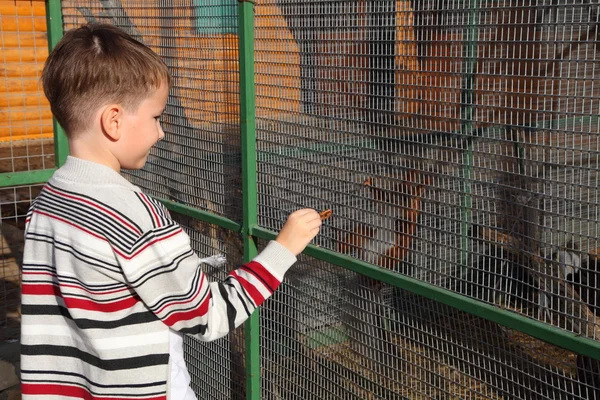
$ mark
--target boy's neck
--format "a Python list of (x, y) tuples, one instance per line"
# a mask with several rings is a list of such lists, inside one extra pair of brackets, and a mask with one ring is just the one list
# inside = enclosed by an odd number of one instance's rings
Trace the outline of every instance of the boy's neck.
[(70, 155), (77, 158), (100, 164), (104, 165), (109, 167), (117, 172), (120, 172), (120, 164), (110, 151), (99, 144), (89, 143), (91, 138), (88, 135), (87, 139), (85, 136), (82, 140), (70, 140), (69, 145)]

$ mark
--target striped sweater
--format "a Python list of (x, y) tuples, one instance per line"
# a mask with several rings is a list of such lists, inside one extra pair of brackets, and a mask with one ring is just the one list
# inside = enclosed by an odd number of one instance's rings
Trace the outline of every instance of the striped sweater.
[(284, 247), (273, 241), (252, 261), (231, 272), (223, 282), (208, 282), (199, 259), (190, 246), (189, 238), (161, 204), (150, 198), (111, 168), (69, 156), (65, 165), (56, 172), (33, 203), (27, 217), (23, 266), (22, 297), (21, 373), (23, 398), (148, 399), (166, 399), (168, 390), (169, 328), (208, 341), (220, 338), (245, 321), (257, 306), (273, 293), (296, 258)]

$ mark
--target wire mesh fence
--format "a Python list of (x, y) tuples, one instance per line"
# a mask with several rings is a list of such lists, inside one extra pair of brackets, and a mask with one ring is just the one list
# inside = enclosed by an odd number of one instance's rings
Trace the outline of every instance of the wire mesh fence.
[(66, 30), (88, 22), (109, 23), (120, 27), (150, 47), (161, 56), (169, 67), (174, 81), (161, 122), (167, 137), (152, 150), (145, 170), (130, 173), (132, 181), (154, 196), (193, 206), (237, 221), (241, 219), (241, 205), (237, 201), (241, 188), (239, 121), (239, 79), (237, 53), (237, 4), (219, 0), (203, 1), (176, 1), (172, 2), (117, 0), (111, 1), (63, 1), (63, 19)]
[[(598, 21), (598, 4), (580, 1), (422, 1), (345, 2), (277, 1), (286, 19), (272, 29), (293, 33), (302, 61), (298, 89), (302, 91), (303, 111), (273, 118), (258, 116), (260, 224), (275, 229), (288, 211), (300, 206), (332, 209), (335, 214), (324, 229), (320, 245), (452, 290), (593, 338), (597, 337), (595, 286), (598, 240), (598, 123), (596, 34)], [(261, 50), (263, 32), (256, 30), (257, 64), (269, 67)], [(272, 17), (257, 6), (256, 21)]]
[(400, 289), (390, 287), (324, 262), (304, 257), (290, 273), (284, 285), (262, 311), (263, 399), (423, 399), (427, 398), (496, 399), (526, 399), (535, 398), (578, 399), (595, 398), (597, 369), (586, 358), (518, 332)]
[(25, 217), (32, 201), (39, 193), (41, 189), (41, 185), (27, 186), (0, 188), (0, 229), (1, 233), (0, 242), (0, 342), (19, 339), (20, 331), (20, 299), (21, 267), (23, 250)]
[[(43, 1), (0, 1), (0, 60), (1, 66), (0, 93), (0, 173), (18, 173), (54, 167), (53, 131), (51, 115), (48, 103), (42, 92), (39, 80), (44, 62), (48, 54), (48, 44), (46, 30), (45, 5)], [(39, 193), (40, 185), (9, 187), (3, 186), (0, 190), (0, 226), (1, 230), (0, 289), (0, 342), (18, 339), (20, 331), (20, 269), (23, 243), (25, 215), (33, 198)]]

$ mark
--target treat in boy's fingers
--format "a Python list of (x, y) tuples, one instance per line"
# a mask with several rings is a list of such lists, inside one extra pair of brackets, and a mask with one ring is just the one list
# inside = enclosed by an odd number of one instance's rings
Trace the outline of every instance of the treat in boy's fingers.
[(321, 220), (325, 220), (331, 216), (332, 215), (332, 211), (330, 208), (319, 213)]

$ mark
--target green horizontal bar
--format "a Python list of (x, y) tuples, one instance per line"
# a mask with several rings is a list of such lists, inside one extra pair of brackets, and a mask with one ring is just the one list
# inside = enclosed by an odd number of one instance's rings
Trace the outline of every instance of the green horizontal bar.
[(163, 203), (168, 210), (206, 222), (236, 232), (241, 232), (241, 225), (225, 217), (219, 216), (207, 211), (202, 210), (186, 205), (172, 201), (159, 198), (155, 198), (159, 201)]
[[(367, 149), (378, 150), (376, 140), (372, 139), (361, 139), (342, 143), (317, 143), (309, 145), (305, 147), (289, 146), (279, 146), (272, 149), (257, 151), (257, 158), (258, 162), (272, 162), (279, 158), (300, 158), (318, 153), (339, 154), (347, 155), (346, 153), (354, 151), (361, 151)], [(574, 124), (597, 124), (600, 119), (600, 116), (592, 115), (587, 116), (579, 116), (540, 122), (533, 126), (534, 129), (549, 129), (558, 130), (563, 129)], [(484, 128), (484, 132), (472, 139), (493, 139), (497, 136), (501, 136), (505, 134), (506, 128), (504, 125), (492, 125)], [(423, 134), (407, 136), (408, 139), (413, 139), (417, 136), (428, 136), (432, 133), (421, 133)], [(456, 135), (456, 132), (440, 133), (443, 135)], [(418, 140), (413, 143), (418, 144)]]
[(356, 151), (362, 151), (366, 149), (376, 150), (376, 142), (373, 140), (358, 140), (345, 143), (317, 143), (305, 147), (289, 146), (281, 146), (268, 150), (263, 150), (257, 151), (257, 160), (260, 162), (269, 162), (281, 158), (300, 158), (317, 153), (338, 154), (346, 153)]
[(38, 170), (14, 172), (2, 173), (0, 175), (0, 187), (9, 187), (16, 186), (31, 185), (42, 184), (47, 182), (56, 170), (55, 168), (52, 169)]
[[(600, 342), (555, 327), (510, 311), (501, 309), (497, 307), (424, 282), (416, 279), (393, 272), (314, 245), (309, 245), (303, 253), (307, 255), (350, 270), (450, 306), (518, 331), (568, 350), (600, 360)], [(261, 227), (255, 226), (250, 229), (251, 235), (264, 239), (271, 240), (275, 238), (276, 234)]]
[(534, 125), (534, 128), (541, 129), (548, 129), (557, 130), (564, 129), (569, 126), (575, 124), (597, 124), (600, 116), (596, 115), (589, 115), (585, 116), (579, 116), (541, 122)]

